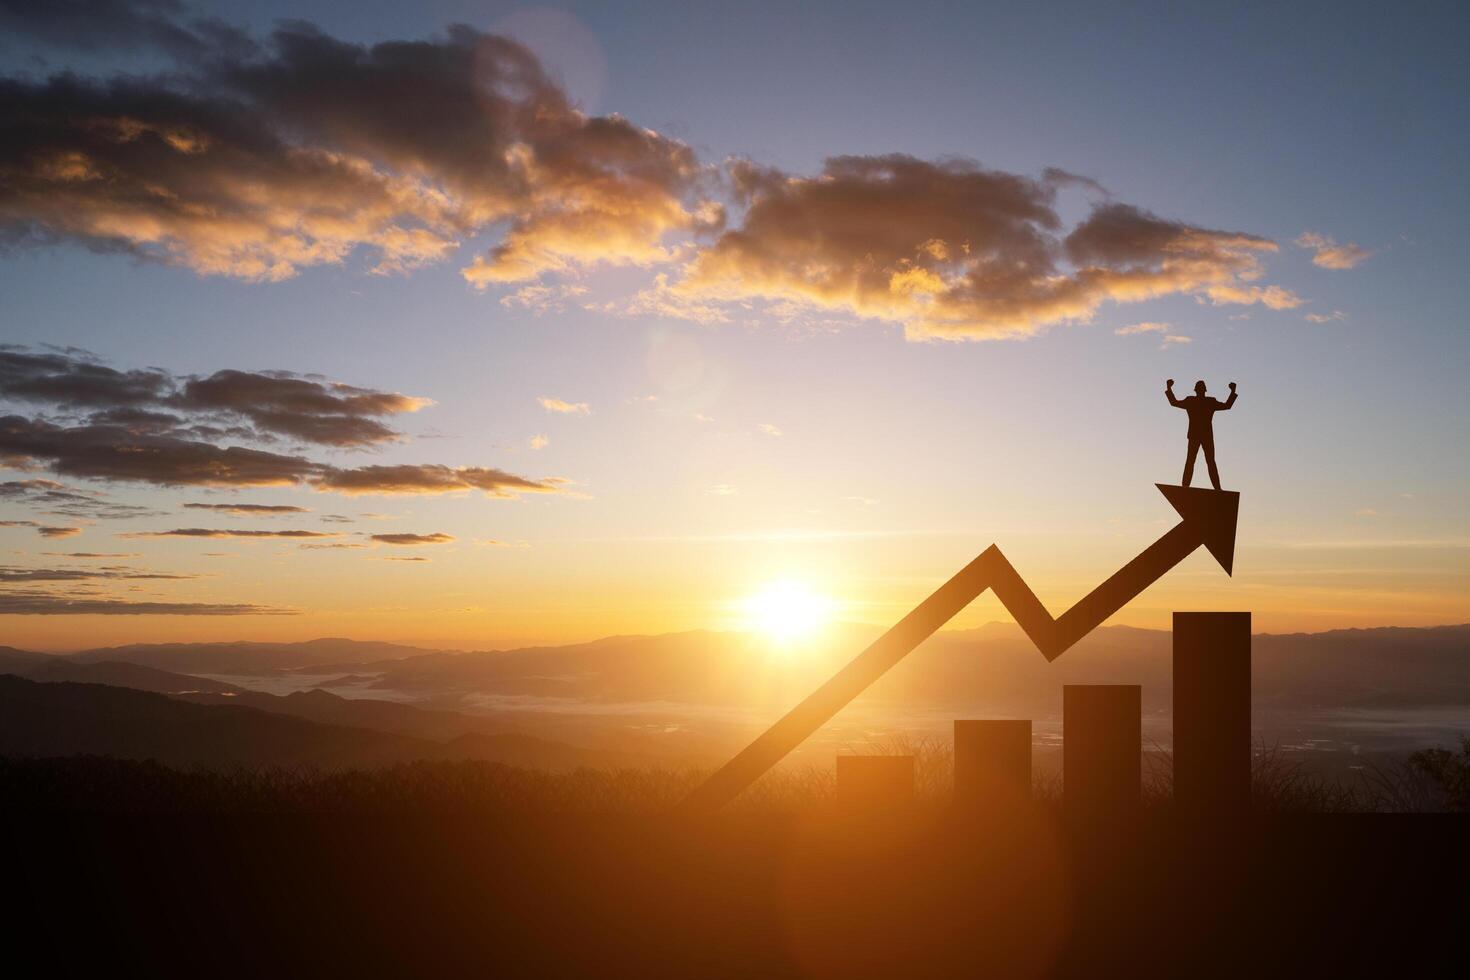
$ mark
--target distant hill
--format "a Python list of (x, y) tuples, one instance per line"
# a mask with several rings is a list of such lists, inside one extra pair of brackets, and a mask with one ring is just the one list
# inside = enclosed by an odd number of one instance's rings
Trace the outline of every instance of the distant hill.
[(77, 662), (122, 661), (180, 673), (253, 675), (343, 662), (357, 663), (431, 654), (438, 651), (389, 643), (332, 638), (324, 638), (300, 643), (258, 643), (250, 642), (143, 644), (85, 650), (67, 657)]
[(320, 723), (368, 729), (418, 738), (443, 741), (474, 733), (483, 733), (491, 724), (487, 718), (457, 712), (429, 709), (384, 700), (343, 698), (322, 689), (296, 692), (283, 696), (237, 689), (231, 693), (189, 693), (176, 696), (195, 704), (244, 706), (271, 713), (292, 716)]
[(50, 682), (69, 681), (79, 683), (101, 684), (172, 695), (200, 692), (218, 695), (250, 693), (243, 688), (223, 682), (184, 674), (170, 672), (136, 664), (116, 661), (76, 662), (70, 658), (45, 657), (37, 662), (24, 663), (10, 668), (0, 667), (0, 671), (11, 673), (33, 681)]
[[(759, 707), (792, 702), (861, 650), (875, 633), (850, 632), (839, 642), (823, 644), (782, 658), (761, 638), (745, 634), (705, 632), (608, 638), (584, 644), (477, 653), (437, 653), (342, 668), (379, 675), (375, 688), (421, 696), (505, 695), (597, 701), (662, 701)], [(869, 689), (867, 699), (906, 704), (959, 705), (1014, 711), (1057, 703), (1060, 685), (1136, 682), (1144, 686), (1145, 704), (1155, 711), (1169, 707), (1172, 687), (1170, 632), (1110, 626), (1096, 630), (1054, 663), (1043, 659), (1015, 625), (998, 623), (972, 630), (940, 632)], [(1470, 705), (1470, 625), (1419, 629), (1342, 630), (1315, 634), (1257, 635), (1253, 642), (1254, 688), (1257, 704), (1284, 707), (1376, 705)]]
[[(580, 644), (475, 652), (431, 650), (393, 644), (331, 639), (295, 644), (180, 644), (122, 647), (88, 651), (64, 659), (83, 664), (119, 660), (170, 672), (267, 676), (283, 671), (369, 676), (376, 691), (478, 709), (506, 697), (570, 706), (578, 702), (665, 702), (774, 710), (791, 704), (863, 648), (879, 630), (855, 626), (795, 651), (774, 650), (760, 635), (701, 631), (650, 636), (616, 636)], [(982, 628), (938, 633), (876, 684), (864, 698), (898, 704), (964, 706), (973, 710), (1020, 711), (1057, 703), (1060, 685), (1084, 683), (1140, 683), (1148, 710), (1167, 709), (1171, 691), (1170, 632), (1103, 626), (1054, 663), (1044, 661), (1014, 624), (993, 623)], [(1258, 707), (1470, 705), (1470, 625), (1418, 629), (1388, 628), (1254, 637), (1254, 692)], [(334, 723), (359, 724), (369, 710), (379, 715), (366, 726), (418, 735), (427, 719), (412, 718), (400, 706), (352, 707), (318, 699), (286, 712)], [(438, 737), (464, 733), (453, 718), (440, 718), (428, 725)]]
[(97, 684), (38, 682), (0, 674), (0, 756), (48, 757), (89, 754), (158, 761), (175, 766), (207, 766), (212, 768), (307, 765), (328, 768), (369, 767), (421, 759), (480, 759), (538, 768), (609, 767), (619, 762), (613, 755), (515, 733), (468, 734), (445, 742), (315, 722), (243, 706), (194, 704), (159, 694)]
[(29, 666), (45, 662), (54, 658), (48, 655), (22, 650), (7, 646), (0, 646), (0, 672), (8, 672), (15, 668)]

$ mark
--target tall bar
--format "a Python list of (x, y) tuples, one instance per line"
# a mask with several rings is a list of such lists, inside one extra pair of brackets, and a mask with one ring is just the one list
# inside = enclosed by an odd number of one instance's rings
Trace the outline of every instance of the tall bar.
[(1249, 814), (1251, 750), (1251, 613), (1174, 612), (1173, 619), (1173, 741), (1175, 804), (1183, 818), (1199, 821), (1238, 818)]
[(1087, 823), (1113, 823), (1137, 815), (1141, 797), (1141, 688), (1137, 685), (1064, 685), (1063, 774), (1064, 809), (1069, 817)]
[(1032, 728), (1030, 720), (955, 720), (953, 739), (954, 781), (953, 799), (956, 807), (977, 815), (1005, 814), (1021, 808), (1030, 800), (1032, 769)]
[(838, 755), (836, 759), (837, 801), (847, 808), (882, 808), (910, 802), (914, 799), (915, 757), (911, 755), (886, 756), (882, 755)]

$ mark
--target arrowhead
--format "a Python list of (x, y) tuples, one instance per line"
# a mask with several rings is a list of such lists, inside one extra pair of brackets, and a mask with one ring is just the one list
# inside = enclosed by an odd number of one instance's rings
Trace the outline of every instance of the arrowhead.
[(1161, 484), (1155, 484), (1185, 522), (1197, 530), (1203, 544), (1216, 559), (1228, 575), (1232, 574), (1239, 500), (1239, 492), (1220, 491)]

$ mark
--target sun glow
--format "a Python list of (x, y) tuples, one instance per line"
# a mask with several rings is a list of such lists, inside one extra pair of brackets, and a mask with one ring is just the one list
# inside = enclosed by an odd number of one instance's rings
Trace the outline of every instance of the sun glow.
[(764, 633), (772, 639), (785, 641), (810, 636), (830, 621), (834, 607), (832, 599), (815, 592), (804, 582), (782, 580), (770, 583), (744, 600), (741, 605), (745, 623), (748, 628)]

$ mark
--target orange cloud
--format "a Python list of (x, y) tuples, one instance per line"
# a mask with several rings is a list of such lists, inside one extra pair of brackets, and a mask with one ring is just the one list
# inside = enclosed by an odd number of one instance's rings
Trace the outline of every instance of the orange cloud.
[(1313, 251), (1313, 264), (1326, 269), (1343, 270), (1355, 268), (1373, 255), (1373, 251), (1354, 244), (1338, 245), (1332, 237), (1315, 232), (1303, 232), (1295, 241), (1296, 245)]
[[(303, 22), (285, 22), (264, 45), (220, 26), (190, 34), (192, 22), (155, 10), (159, 28), (133, 40), (157, 45), (177, 61), (167, 72), (100, 79), (61, 73), (41, 82), (14, 76), (0, 83), (0, 228), (19, 241), (71, 239), (96, 248), (121, 249), (201, 273), (257, 281), (280, 281), (310, 266), (341, 263), (359, 248), (371, 254), (373, 273), (396, 274), (444, 259), (465, 240), (502, 221), (510, 224), (501, 242), (462, 271), (468, 282), (481, 287), (594, 264), (645, 264), (670, 258), (664, 236), (718, 225), (722, 211), (699, 192), (705, 171), (687, 145), (616, 116), (590, 116), (575, 108), (530, 52), (516, 42), (461, 26), (434, 40), (360, 45), (338, 40)], [(44, 9), (17, 15), (16, 29), (43, 30)]]
[(591, 413), (590, 406), (584, 402), (571, 403), (561, 399), (545, 397), (538, 397), (537, 401), (547, 411), (560, 414), (570, 414), (587, 415)]
[[(1208, 295), (1215, 302), (1292, 303), (1285, 289), (1245, 285), (1261, 275), (1258, 255), (1278, 250), (1270, 240), (1243, 233), (1211, 230), (1162, 219), (1134, 207), (1110, 201), (1096, 205), (1087, 219), (1065, 233), (1054, 205), (1058, 185), (1076, 182), (1051, 173), (1038, 180), (959, 162), (937, 163), (897, 155), (830, 158), (818, 177), (800, 177), (741, 161), (729, 168), (736, 195), (746, 206), (743, 221), (693, 256), (680, 280), (664, 288), (686, 304), (785, 303), (900, 324), (911, 339), (1025, 337), (1053, 324), (1088, 320), (1103, 302), (1132, 302), (1174, 294)], [(678, 304), (665, 303), (662, 311), (674, 315)]]

